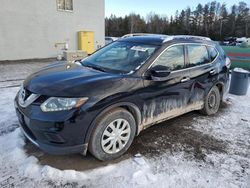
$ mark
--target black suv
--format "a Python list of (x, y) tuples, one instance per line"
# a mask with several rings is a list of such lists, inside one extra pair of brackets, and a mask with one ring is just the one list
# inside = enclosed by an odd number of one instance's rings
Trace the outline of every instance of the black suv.
[(230, 61), (219, 45), (208, 38), (193, 36), (144, 35), (127, 37), (122, 38), (104, 47), (85, 59), (72, 64), (59, 63), (53, 64), (29, 76), (24, 82), (15, 99), (16, 112), (24, 134), (30, 141), (46, 152), (56, 154), (80, 153), (85, 154), (88, 149), (98, 160), (109, 160), (121, 156), (130, 146), (135, 136), (139, 134), (142, 130), (152, 125), (194, 110), (200, 110), (203, 114), (210, 115), (217, 113), (224, 94), (228, 86)]

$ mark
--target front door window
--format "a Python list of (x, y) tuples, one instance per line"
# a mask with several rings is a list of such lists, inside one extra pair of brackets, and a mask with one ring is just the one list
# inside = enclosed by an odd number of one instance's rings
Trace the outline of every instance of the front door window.
[(185, 60), (184, 55), (184, 49), (183, 45), (177, 45), (172, 47), (171, 47), (164, 52), (158, 57), (153, 66), (153, 67), (159, 65), (168, 67), (170, 71), (180, 70), (183, 69), (185, 64), (184, 65)]

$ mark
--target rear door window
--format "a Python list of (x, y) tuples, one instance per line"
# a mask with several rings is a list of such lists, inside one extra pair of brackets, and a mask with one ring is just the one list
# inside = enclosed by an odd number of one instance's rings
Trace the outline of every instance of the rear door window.
[(205, 45), (193, 44), (188, 44), (187, 47), (188, 56), (189, 60), (189, 64), (188, 67), (192, 67), (205, 64), (210, 62), (210, 60), (207, 49)]

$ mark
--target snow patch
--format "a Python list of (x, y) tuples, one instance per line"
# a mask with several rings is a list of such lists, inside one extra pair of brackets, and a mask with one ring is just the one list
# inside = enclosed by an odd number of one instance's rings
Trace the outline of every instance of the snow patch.
[[(108, 187), (107, 178), (109, 181), (116, 180), (118, 184), (118, 182), (126, 182), (131, 185), (146, 185), (153, 182), (157, 180), (156, 176), (152, 174), (150, 166), (146, 160), (142, 156), (138, 155), (137, 157), (125, 160), (115, 165), (108, 165), (108, 166), (82, 172), (73, 170), (61, 170), (51, 167), (47, 165), (44, 166), (40, 165), (38, 160), (36, 157), (27, 155), (23, 147), (25, 145), (24, 138), (19, 128), (15, 130), (15, 131), (0, 137), (0, 151), (2, 155), (0, 159), (1, 164), (5, 164), (0, 167), (0, 171), (11, 168), (17, 168), (15, 175), (21, 178), (25, 177), (33, 181), (38, 182), (44, 180), (52, 182), (58, 186), (69, 183), (77, 182), (77, 184), (83, 186), (87, 185), (89, 186), (91, 185), (96, 186), (103, 185), (102, 182), (105, 182), (103, 187)], [(8, 144), (6, 145), (6, 140), (8, 140)]]
[[(154, 186), (161, 187), (246, 187), (250, 186), (250, 154), (249, 150), (250, 142), (250, 121), (249, 117), (250, 105), (250, 93), (248, 92), (247, 96), (237, 96), (229, 95), (230, 99), (227, 107), (220, 110), (219, 114), (211, 117), (199, 116), (193, 118), (191, 129), (195, 130), (214, 137), (219, 140), (225, 142), (228, 146), (225, 153), (207, 152), (205, 147), (203, 152), (205, 156), (204, 161), (200, 161), (193, 158), (186, 158), (184, 152), (178, 150), (175, 152), (163, 154), (157, 157), (146, 157), (140, 154), (115, 164), (110, 165), (92, 170), (83, 171), (69, 170), (60, 170), (47, 165), (40, 165), (36, 157), (27, 154), (24, 148), (25, 143), (24, 138), (19, 128), (16, 129), (18, 123), (14, 109), (13, 101), (18, 88), (8, 88), (0, 90), (0, 104), (2, 108), (0, 110), (1, 117), (0, 122), (0, 151), (1, 155), (0, 160), (0, 187), (8, 187), (12, 185), (16, 187), (45, 187), (70, 185), (74, 187), (84, 186), (89, 187), (150, 187)], [(175, 146), (181, 147), (177, 142)], [(154, 144), (160, 145), (155, 142)]]
[(14, 88), (1, 88), (0, 91), (0, 107), (1, 105), (0, 112), (1, 116), (0, 121), (0, 136), (7, 133), (14, 131), (18, 126), (18, 122), (15, 111), (14, 110), (14, 99), (16, 94), (19, 89), (20, 88), (16, 87)]

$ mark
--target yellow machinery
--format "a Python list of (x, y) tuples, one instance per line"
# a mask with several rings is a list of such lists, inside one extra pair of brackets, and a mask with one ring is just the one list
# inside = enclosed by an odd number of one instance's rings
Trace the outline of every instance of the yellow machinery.
[(94, 32), (92, 31), (79, 31), (78, 34), (78, 49), (81, 50), (85, 51), (89, 54), (91, 54), (95, 51), (94, 42)]

